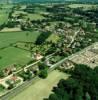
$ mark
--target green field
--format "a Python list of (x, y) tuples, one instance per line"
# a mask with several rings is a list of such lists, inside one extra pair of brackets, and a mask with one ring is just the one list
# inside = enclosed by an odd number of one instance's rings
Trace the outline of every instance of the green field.
[[(24, 32), (4, 32), (0, 33), (0, 48), (5, 47), (11, 44), (12, 43), (14, 43), (20, 41), (24, 41), (27, 42), (25, 41), (30, 42), (35, 42), (36, 38), (40, 35), (40, 33), (36, 31), (30, 32), (22, 31)], [(27, 35), (28, 33), (28, 37)]]
[(8, 20), (9, 10), (7, 10), (3, 9), (5, 10), (0, 10), (0, 25), (4, 24), (2, 23), (7, 23)]
[(25, 14), (24, 19), (28, 19), (29, 18), (31, 20), (40, 20), (45, 18), (39, 13), (29, 13), (22, 11), (15, 11), (13, 14), (13, 16), (16, 16), (20, 14), (24, 14), (24, 16)]
[(37, 20), (44, 19), (44, 17), (42, 15), (38, 14), (28, 14), (27, 18), (30, 18), (32, 20)]
[[(35, 42), (36, 38), (41, 34), (38, 32), (33, 31), (35, 32), (14, 32), (0, 33), (0, 49), (1, 47), (0, 52), (0, 69), (3, 69), (13, 64), (17, 64), (22, 65), (26, 64), (27, 62), (31, 60), (30, 53), (29, 51), (24, 50), (20, 49), (10, 46), (10, 44), (20, 41), (27, 42)], [(26, 34), (28, 33), (28, 37)], [(3, 49), (1, 48), (6, 47)]]
[(44, 98), (48, 98), (48, 97), (50, 94), (53, 87), (56, 86), (60, 79), (67, 79), (68, 77), (69, 76), (64, 73), (57, 71), (59, 70), (53, 70), (55, 71), (51, 72), (47, 78), (48, 79), (43, 79), (45, 80), (41, 79), (25, 90), (12, 99), (13, 100), (20, 100), (21, 97), (21, 100), (43, 100)]
[[(8, 67), (10, 67), (10, 65), (15, 64), (19, 65), (17, 64), (22, 65), (23, 65), (27, 63), (29, 60), (30, 62), (31, 56), (30, 58), (30, 53), (27, 51), (12, 47), (10, 47), (3, 50), (0, 50), (0, 57), (2, 57), (0, 60), (0, 69)], [(19, 67), (21, 67), (20, 65)]]
[(9, 5), (5, 4), (6, 5), (0, 5), (0, 25), (1, 25), (5, 23), (7, 23), (8, 19), (9, 11), (10, 13), (12, 6), (13, 8), (13, 5)]

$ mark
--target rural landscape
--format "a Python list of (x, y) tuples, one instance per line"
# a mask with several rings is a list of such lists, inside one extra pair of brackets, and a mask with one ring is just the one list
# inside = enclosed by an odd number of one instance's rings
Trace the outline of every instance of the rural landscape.
[(54, 1), (46, 0), (1, 0), (0, 3), (0, 100), (98, 100), (98, 1), (96, 0), (93, 1), (89, 0), (52, 0)]

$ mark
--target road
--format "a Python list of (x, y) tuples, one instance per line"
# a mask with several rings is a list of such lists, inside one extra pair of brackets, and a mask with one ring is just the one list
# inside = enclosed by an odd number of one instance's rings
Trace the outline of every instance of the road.
[(51, 69), (48, 70), (50, 71), (54, 69), (60, 65), (67, 60), (70, 60), (76, 57), (77, 56), (78, 56), (84, 52), (90, 49), (91, 47), (92, 49), (94, 45), (98, 44), (98, 42), (96, 42), (91, 45), (87, 47), (76, 53), (71, 55), (72, 56), (69, 56), (63, 59), (57, 63), (51, 66)]
[(74, 41), (76, 37), (80, 31), (80, 29), (77, 31), (76, 31), (73, 37), (71, 43), (66, 47), (70, 47)]

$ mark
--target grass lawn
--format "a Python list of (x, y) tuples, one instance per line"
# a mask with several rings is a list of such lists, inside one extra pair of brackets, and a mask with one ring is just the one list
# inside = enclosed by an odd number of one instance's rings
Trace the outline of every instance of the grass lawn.
[(63, 73), (58, 71), (59, 70), (53, 70), (55, 71), (51, 72), (47, 78), (48, 79), (41, 79), (37, 82), (33, 84), (31, 85), (33, 86), (31, 86), (22, 92), (12, 99), (13, 100), (21, 100), (19, 99), (24, 100), (43, 100), (43, 99), (48, 97), (50, 94), (53, 87), (56, 86), (59, 81), (59, 80), (63, 78), (63, 79), (67, 79), (68, 77), (69, 76)]
[[(27, 51), (12, 47), (8, 47), (8, 48), (1, 50), (0, 51), (0, 58), (1, 56), (0, 63), (0, 70), (9, 66), (9, 65), (16, 64), (24, 65), (25, 64), (30, 60), (31, 60), (30, 53)], [(21, 67), (20, 65), (19, 67)]]

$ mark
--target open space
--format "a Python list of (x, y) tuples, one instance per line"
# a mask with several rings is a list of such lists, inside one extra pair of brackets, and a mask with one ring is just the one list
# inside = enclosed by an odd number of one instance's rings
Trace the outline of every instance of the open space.
[(47, 78), (43, 80), (44, 79), (40, 79), (37, 83), (33, 84), (31, 85), (33, 86), (31, 86), (18, 95), (14, 98), (11, 100), (20, 100), (21, 97), (21, 100), (43, 100), (43, 99), (48, 97), (51, 92), (52, 88), (55, 86), (56, 86), (60, 79), (67, 79), (68, 77), (68, 75), (64, 73), (57, 71), (59, 70), (53, 70), (55, 71), (51, 72)]

